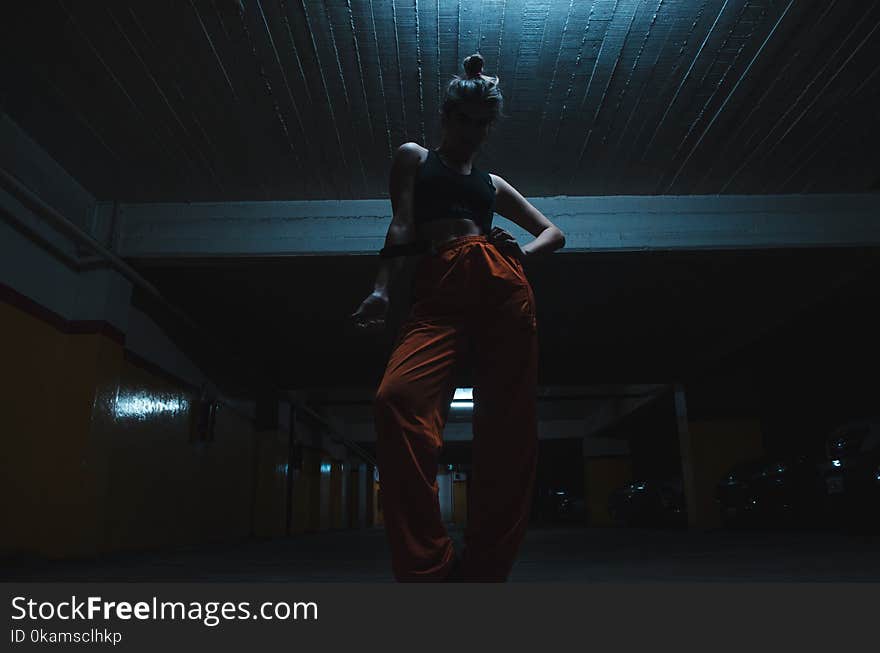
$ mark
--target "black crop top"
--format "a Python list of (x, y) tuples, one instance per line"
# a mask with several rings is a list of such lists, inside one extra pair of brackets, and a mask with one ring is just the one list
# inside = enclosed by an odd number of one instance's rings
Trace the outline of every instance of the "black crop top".
[(466, 175), (453, 170), (445, 165), (434, 150), (429, 149), (427, 158), (417, 169), (414, 191), (414, 220), (416, 224), (434, 220), (464, 218), (469, 219), (480, 225), (486, 235), (490, 233), (495, 205), (495, 187), (488, 173), (482, 172), (472, 165), (471, 173)]

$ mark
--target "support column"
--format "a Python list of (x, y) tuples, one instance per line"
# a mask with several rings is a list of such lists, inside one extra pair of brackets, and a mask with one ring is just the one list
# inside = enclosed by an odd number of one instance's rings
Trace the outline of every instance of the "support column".
[(716, 485), (730, 467), (740, 462), (764, 456), (764, 449), (758, 404), (747, 379), (716, 378), (675, 385), (675, 402), (678, 427), (683, 481), (689, 528), (714, 528), (721, 525), (720, 513), (715, 498)]
[(259, 537), (271, 537), (283, 535), (288, 531), (288, 495), (292, 495), (288, 481), (293, 473), (289, 466), (288, 461), (286, 436), (275, 429), (255, 431), (254, 492), (252, 512), (253, 534)]
[(588, 437), (583, 439), (585, 502), (588, 513), (588, 522), (590, 526), (611, 526), (612, 522), (608, 511), (608, 499), (613, 490), (632, 480), (632, 463), (628, 441), (621, 439)]
[(252, 529), (255, 536), (262, 537), (271, 537), (289, 533), (291, 516), (290, 511), (290, 500), (292, 481), (288, 452), (290, 432), (289, 417), (289, 406), (270, 394), (259, 397), (256, 402), (255, 425), (254, 497), (252, 504)]
[(384, 520), (381, 499), (380, 485), (381, 481), (378, 471), (378, 467), (371, 466), (372, 475), (369, 479), (370, 489), (371, 521), (371, 525), (384, 525)]
[(468, 472), (453, 472), (452, 477), (452, 490), (453, 512), (452, 521), (461, 526), (466, 525), (467, 519), (467, 502)]
[(339, 460), (331, 460), (329, 463), (330, 468), (329, 475), (329, 518), (328, 528), (334, 530), (343, 528), (345, 494), (344, 489), (345, 468), (343, 462)]
[(357, 472), (358, 495), (357, 510), (357, 528), (365, 528), (372, 525), (368, 513), (368, 498), (370, 495), (368, 482), (372, 479), (369, 479), (369, 473), (371, 469), (365, 462), (358, 465)]

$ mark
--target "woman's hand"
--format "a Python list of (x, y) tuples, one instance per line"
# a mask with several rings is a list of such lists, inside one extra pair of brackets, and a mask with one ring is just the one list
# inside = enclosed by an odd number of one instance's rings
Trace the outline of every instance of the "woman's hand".
[(526, 254), (522, 249), (512, 234), (501, 228), (496, 226), (492, 230), (488, 237), (489, 242), (493, 244), (504, 254), (508, 254), (514, 256), (522, 262), (525, 258)]
[(389, 300), (387, 296), (380, 293), (374, 292), (367, 297), (350, 317), (354, 319), (355, 326), (360, 330), (372, 333), (380, 330), (384, 328), (389, 304)]

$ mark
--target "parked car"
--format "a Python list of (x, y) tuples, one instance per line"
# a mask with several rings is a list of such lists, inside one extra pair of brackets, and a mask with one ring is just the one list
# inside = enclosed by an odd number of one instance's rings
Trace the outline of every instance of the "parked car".
[(608, 510), (611, 520), (618, 525), (646, 527), (679, 527), (687, 525), (687, 517), (681, 476), (662, 479), (644, 479), (630, 482), (612, 492), (608, 500)]
[(716, 500), (724, 526), (732, 528), (806, 526), (816, 524), (820, 519), (824, 496), (824, 489), (820, 472), (820, 461), (808, 455), (793, 455), (782, 457), (762, 457), (741, 462), (731, 467), (716, 485)]
[(585, 503), (583, 497), (573, 494), (569, 489), (561, 487), (549, 487), (547, 488), (540, 488), (536, 507), (538, 520), (544, 522), (564, 522), (568, 523), (575, 522), (586, 522)]
[(851, 527), (873, 531), (880, 531), (880, 418), (847, 422), (832, 431), (825, 443), (826, 458), (821, 467), (826, 493), (826, 509), (834, 522)]

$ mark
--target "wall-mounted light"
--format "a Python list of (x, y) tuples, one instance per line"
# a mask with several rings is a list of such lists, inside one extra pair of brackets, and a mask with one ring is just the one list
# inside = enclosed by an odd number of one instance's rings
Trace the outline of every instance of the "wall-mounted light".
[(152, 394), (141, 392), (142, 393), (117, 395), (114, 405), (114, 416), (118, 418), (145, 420), (158, 415), (168, 414), (183, 413), (188, 409), (188, 403), (186, 399), (169, 394)]

